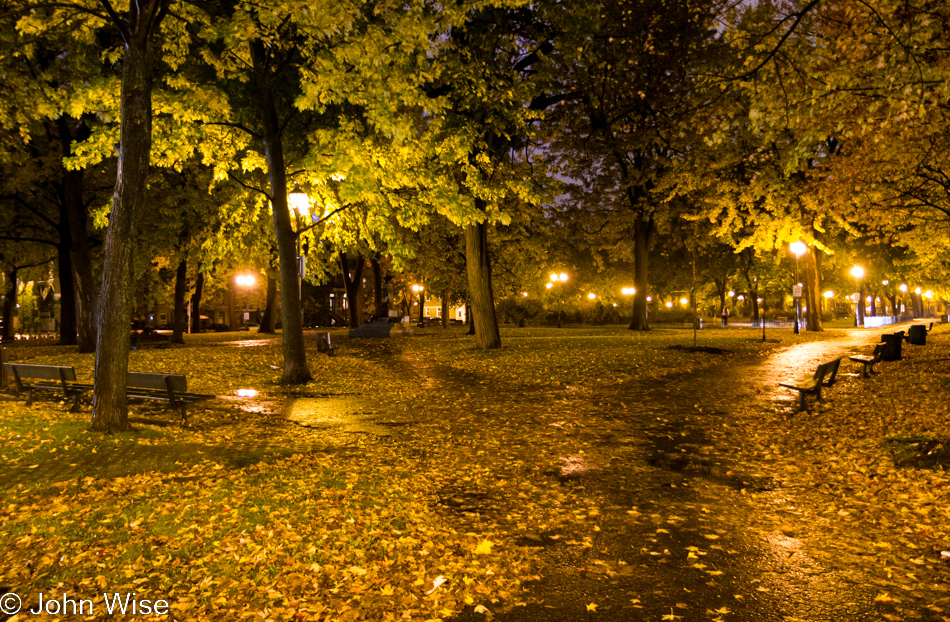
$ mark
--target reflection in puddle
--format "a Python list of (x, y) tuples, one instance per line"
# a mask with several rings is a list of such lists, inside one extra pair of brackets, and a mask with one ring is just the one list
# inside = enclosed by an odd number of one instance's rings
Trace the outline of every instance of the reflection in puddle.
[(248, 340), (243, 340), (224, 342), (222, 345), (237, 347), (246, 347), (270, 345), (276, 342), (272, 339), (250, 339)]
[(590, 471), (592, 467), (583, 455), (579, 454), (575, 454), (570, 456), (560, 458), (565, 464), (560, 468), (561, 476), (570, 476), (579, 477)]
[(353, 410), (352, 403), (348, 400), (328, 398), (299, 398), (288, 401), (285, 411), (286, 418), (304, 425), (341, 424), (352, 418)]

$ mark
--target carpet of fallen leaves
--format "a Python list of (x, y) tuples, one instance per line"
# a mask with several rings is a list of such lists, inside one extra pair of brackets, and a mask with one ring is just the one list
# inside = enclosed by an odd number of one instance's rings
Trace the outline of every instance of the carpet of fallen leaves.
[[(307, 349), (315, 382), (295, 389), (279, 386), (280, 341), (250, 334), (187, 335), (187, 346), (130, 352), (131, 371), (186, 371), (190, 390), (220, 396), (191, 407), (188, 428), (177, 427), (175, 414), (147, 404), (132, 406), (134, 432), (103, 437), (84, 430), (89, 411), (72, 415), (56, 400), (40, 399), (31, 408), (9, 396), (0, 399), (0, 586), (31, 599), (64, 595), (95, 600), (99, 619), (103, 593), (135, 592), (140, 598), (168, 599), (174, 620), (430, 620), (450, 618), (464, 609), (497, 614), (532, 601), (531, 583), (550, 562), (535, 542), (555, 534), (581, 555), (594, 554), (603, 515), (614, 513), (648, 524), (657, 536), (691, 517), (662, 519), (622, 505), (606, 507), (553, 477), (581, 469), (592, 450), (584, 416), (627, 407), (607, 397), (632, 384), (660, 384), (670, 376), (720, 369), (723, 357), (668, 348), (692, 343), (689, 331), (654, 331), (645, 335), (609, 328), (503, 329), (504, 349), (482, 353), (458, 330), (426, 329), (392, 340), (348, 340), (341, 331), (334, 358)], [(882, 373), (867, 381), (844, 373), (825, 404), (809, 413), (793, 414), (788, 402), (754, 392), (724, 415), (728, 431), (715, 440), (734, 467), (781, 483), (781, 494), (744, 492), (730, 510), (750, 530), (798, 541), (828, 566), (858, 566), (876, 583), (882, 618), (906, 619), (908, 602), (946, 614), (950, 547), (945, 442), (949, 439), (950, 335), (936, 328), (926, 348), (905, 348), (905, 360), (878, 366)], [(749, 330), (703, 332), (701, 345), (725, 349), (731, 365), (757, 366), (791, 343), (788, 339), (759, 343)], [(81, 380), (90, 380), (93, 358), (67, 348), (16, 344), (7, 359), (75, 366)], [(625, 561), (577, 557), (577, 564), (617, 575), (634, 572)], [(714, 529), (705, 529), (709, 546), (682, 552), (694, 563), (719, 549)], [(655, 618), (680, 620), (680, 604), (673, 600)], [(833, 340), (834, 334), (801, 334), (793, 343)], [(730, 608), (716, 605), (702, 619), (728, 619)], [(590, 602), (583, 613), (598, 614), (599, 603)], [(251, 399), (237, 395), (242, 388), (259, 392)]]

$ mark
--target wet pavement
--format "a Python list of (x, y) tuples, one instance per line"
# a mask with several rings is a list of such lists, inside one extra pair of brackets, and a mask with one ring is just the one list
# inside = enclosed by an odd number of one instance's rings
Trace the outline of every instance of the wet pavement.
[[(539, 622), (579, 619), (590, 615), (602, 620), (673, 620), (828, 621), (888, 619), (874, 601), (881, 590), (859, 562), (836, 563), (831, 536), (809, 522), (798, 508), (805, 491), (787, 487), (781, 479), (736, 455), (732, 414), (737, 407), (752, 405), (794, 422), (798, 396), (776, 385), (780, 379), (805, 376), (823, 361), (868, 350), (879, 335), (847, 330), (840, 339), (785, 347), (764, 360), (732, 362), (698, 372), (674, 375), (655, 387), (633, 383), (605, 390), (567, 391), (557, 404), (567, 420), (551, 424), (576, 436), (585, 451), (558, 457), (557, 464), (542, 468), (542, 475), (557, 482), (567, 494), (563, 511), (580, 515), (595, 527), (567, 534), (563, 528), (523, 534), (514, 544), (539, 549), (544, 565), (537, 580), (525, 585), (525, 604), (495, 615), (496, 620)], [(410, 360), (419, 376), (438, 386), (470, 394), (481, 389), (496, 411), (535, 415), (530, 398), (512, 399), (503, 392)], [(476, 497), (465, 499), (471, 511), (494, 512)], [(471, 607), (456, 620), (484, 620)], [(860, 367), (842, 365), (839, 377), (859, 374)], [(914, 619), (941, 620), (937, 613), (923, 611)]]

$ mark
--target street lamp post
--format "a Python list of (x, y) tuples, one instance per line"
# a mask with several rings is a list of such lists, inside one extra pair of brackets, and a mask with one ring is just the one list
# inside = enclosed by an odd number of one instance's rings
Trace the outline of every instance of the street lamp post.
[(799, 280), (799, 257), (807, 251), (807, 245), (799, 240), (790, 244), (790, 249), (796, 258), (796, 282), (793, 288), (793, 297), (795, 305), (795, 317), (794, 334), (800, 334), (800, 300), (802, 293), (802, 286)]
[(244, 294), (242, 319), (242, 325), (247, 327), (248, 321), (248, 290), (255, 285), (256, 281), (255, 277), (251, 274), (240, 274), (235, 277), (235, 283), (244, 290)]
[(850, 274), (855, 278), (856, 288), (858, 291), (855, 300), (855, 327), (864, 327), (864, 301), (863, 284), (862, 280), (865, 274), (863, 267), (856, 265), (851, 268)]
[(419, 322), (418, 327), (422, 328), (425, 326), (424, 317), (424, 286), (417, 284), (413, 284), (411, 288), (412, 292), (418, 295), (419, 299), (420, 310), (419, 315)]
[(301, 252), (301, 232), (300, 215), (305, 212), (310, 214), (310, 197), (300, 189), (298, 182), (294, 182), (294, 189), (288, 195), (288, 204), (295, 213), (296, 235), (296, 247), (298, 279), (298, 297), (300, 304), (301, 321), (303, 325), (302, 281), (305, 271), (305, 259)]
[[(546, 288), (553, 291), (554, 285), (558, 283), (565, 283), (568, 281), (569, 277), (567, 273), (562, 272), (560, 273), (552, 273), (550, 276), (550, 282), (546, 284)], [(557, 327), (562, 328), (561, 311), (561, 306), (562, 302), (560, 294), (557, 299)]]

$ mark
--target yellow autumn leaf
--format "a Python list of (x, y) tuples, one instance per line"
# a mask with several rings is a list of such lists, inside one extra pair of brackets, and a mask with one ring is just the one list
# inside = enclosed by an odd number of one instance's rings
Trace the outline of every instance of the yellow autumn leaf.
[(586, 605), (586, 607), (587, 611), (592, 612), (596, 612), (596, 610), (598, 605), (594, 603), (591, 603)]
[(491, 553), (492, 547), (496, 544), (487, 539), (482, 542), (475, 548), (474, 553), (478, 555), (486, 555)]

